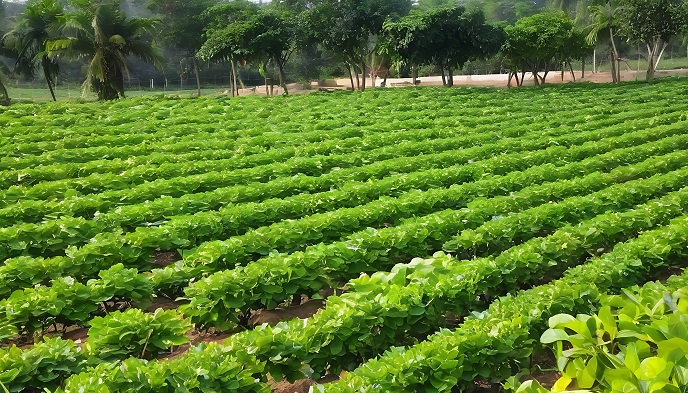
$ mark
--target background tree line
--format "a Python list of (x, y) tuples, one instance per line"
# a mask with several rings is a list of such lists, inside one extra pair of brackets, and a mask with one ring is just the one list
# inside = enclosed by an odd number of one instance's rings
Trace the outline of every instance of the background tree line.
[(331, 75), (348, 74), (352, 89), (365, 90), (368, 81), (393, 70), (398, 74), (408, 73), (416, 80), (419, 70), (430, 67), (442, 75), (445, 85), (452, 86), (454, 74), (469, 62), (482, 61), (495, 66), (492, 71), (509, 70), (511, 81), (522, 84), (526, 72), (531, 72), (536, 83), (543, 83), (552, 69), (573, 71), (572, 63), (588, 57), (596, 47), (608, 47), (615, 82), (619, 80), (622, 46), (643, 45), (648, 62), (647, 80), (652, 80), (657, 63), (669, 45), (684, 45), (688, 22), (688, 2), (684, 0), (550, 0), (539, 2), (516, 0), (341, 0), (274, 0), (263, 5), (245, 0), (30, 0), (25, 5), (0, 0), (0, 102), (9, 102), (6, 86), (8, 76), (43, 79), (55, 100), (54, 87), (58, 76), (84, 79), (83, 89), (95, 91), (99, 99), (114, 99), (125, 95), (125, 78), (131, 72), (150, 74), (192, 73), (200, 96), (203, 79), (212, 73), (229, 74), (233, 94), (244, 84), (242, 74), (260, 75), (266, 86), (278, 83), (287, 92), (287, 81), (316, 79)]

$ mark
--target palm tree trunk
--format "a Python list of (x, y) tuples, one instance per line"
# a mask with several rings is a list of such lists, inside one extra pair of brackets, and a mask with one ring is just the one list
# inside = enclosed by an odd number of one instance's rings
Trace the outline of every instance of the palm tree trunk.
[(201, 95), (201, 86), (200, 82), (199, 69), (197, 59), (194, 55), (192, 58), (193, 62), (194, 70), (195, 75), (197, 84), (197, 96), (200, 97)]
[(616, 64), (614, 60), (614, 56), (613, 53), (614, 52), (610, 53), (610, 63), (612, 78), (613, 83), (617, 83), (619, 82), (617, 78), (616, 68)]
[(51, 94), (53, 101), (56, 101), (56, 98), (54, 90), (50, 76), (48, 75), (48, 71), (44, 68), (43, 67), (45, 79), (48, 85), (49, 90)]
[(54, 101), (56, 101), (56, 97), (54, 91), (51, 77), (50, 76), (50, 65), (49, 60), (47, 56), (43, 56), (41, 60), (41, 66), (43, 70), (43, 73), (53, 100)]
[(614, 39), (613, 28), (609, 26), (610, 39), (612, 47), (614, 59), (613, 60), (616, 66), (616, 83), (620, 82), (621, 81), (620, 74), (620, 61), (618, 52), (615, 43)]

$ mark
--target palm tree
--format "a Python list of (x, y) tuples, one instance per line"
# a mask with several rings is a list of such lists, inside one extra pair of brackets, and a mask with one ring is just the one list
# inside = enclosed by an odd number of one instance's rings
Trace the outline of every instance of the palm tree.
[(587, 28), (589, 32), (586, 38), (587, 42), (592, 45), (596, 45), (601, 34), (608, 31), (612, 49), (613, 60), (611, 64), (613, 81), (616, 83), (620, 82), (620, 60), (615, 41), (614, 29), (618, 24), (618, 17), (621, 7), (616, 7), (610, 1), (604, 5), (598, 6), (591, 6), (590, 10), (592, 18), (592, 22)]
[(14, 72), (32, 77), (40, 67), (42, 70), (53, 100), (57, 100), (53, 89), (59, 69), (56, 59), (49, 57), (46, 48), (46, 44), (58, 27), (58, 21), (63, 12), (62, 5), (56, 0), (36, 0), (29, 3), (18, 24), (8, 33), (4, 37), (5, 43), (16, 53), (16, 62), (14, 66)]
[(67, 37), (49, 41), (47, 46), (50, 53), (54, 55), (61, 54), (71, 57), (85, 57), (90, 59), (84, 84), (84, 92), (92, 89), (97, 95), (99, 100), (111, 100), (124, 97), (124, 76), (128, 71), (127, 57), (132, 55), (159, 67), (162, 62), (162, 56), (149, 35), (159, 22), (151, 19), (143, 18), (127, 18), (117, 2), (107, 2), (101, 3), (96, 0), (91, 1), (82, 1), (77, 4), (78, 9), (77, 13), (67, 14), (62, 18), (62, 31)]

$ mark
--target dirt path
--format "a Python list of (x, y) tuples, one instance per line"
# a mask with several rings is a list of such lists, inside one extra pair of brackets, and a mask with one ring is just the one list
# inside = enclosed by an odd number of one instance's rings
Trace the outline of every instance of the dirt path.
[[(489, 74), (487, 75), (462, 75), (454, 76), (454, 86), (477, 86), (507, 88), (508, 74)], [(579, 70), (575, 72), (575, 82), (612, 83), (611, 72), (597, 72), (587, 71), (583, 79)], [(297, 83), (288, 84), (287, 86), (290, 94), (303, 94), (318, 91), (321, 87), (314, 81), (310, 87)], [(569, 72), (562, 74), (558, 72), (550, 72), (546, 80), (546, 84), (553, 84), (574, 82), (573, 76)], [(334, 80), (329, 80), (325, 88), (329, 90), (350, 88), (350, 81), (347, 77)], [(627, 71), (621, 73), (621, 81), (645, 80), (645, 71)], [(412, 85), (412, 78), (388, 78), (386, 87), (404, 87)], [(419, 77), (420, 86), (442, 86), (442, 76), (430, 76), (428, 77)], [(674, 70), (656, 70), (656, 78), (675, 75), (688, 75), (688, 69), (676, 69)], [(265, 85), (240, 90), (239, 95), (266, 95)], [(524, 85), (534, 85), (532, 74), (526, 73)], [(280, 95), (284, 92), (280, 86), (274, 86), (274, 96)], [(380, 89), (383, 78), (376, 78), (375, 87)], [(369, 87), (371, 80), (366, 80)], [(230, 94), (226, 90), (224, 94)]]

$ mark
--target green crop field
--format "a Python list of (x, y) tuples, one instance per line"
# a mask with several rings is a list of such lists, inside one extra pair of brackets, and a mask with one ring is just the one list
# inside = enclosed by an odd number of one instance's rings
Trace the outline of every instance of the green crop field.
[[(594, 314), (620, 303), (604, 295), (660, 278), (672, 291), (688, 285), (682, 271), (688, 256), (688, 79), (670, 78), (654, 84), (632, 83), (617, 85), (575, 84), (511, 90), (483, 88), (418, 88), (322, 93), (284, 97), (132, 98), (111, 102), (17, 104), (0, 110), (0, 392), (270, 392), (277, 381), (327, 377), (336, 381), (313, 385), (314, 392), (409, 392), (464, 391), (498, 385), (531, 366), (531, 356), (542, 352), (541, 337), (567, 338), (547, 320), (556, 314)], [(319, 312), (262, 324), (267, 309), (297, 310), (314, 303)], [(655, 289), (652, 299), (662, 301), (662, 290)], [(685, 301), (678, 308), (688, 314)]]

